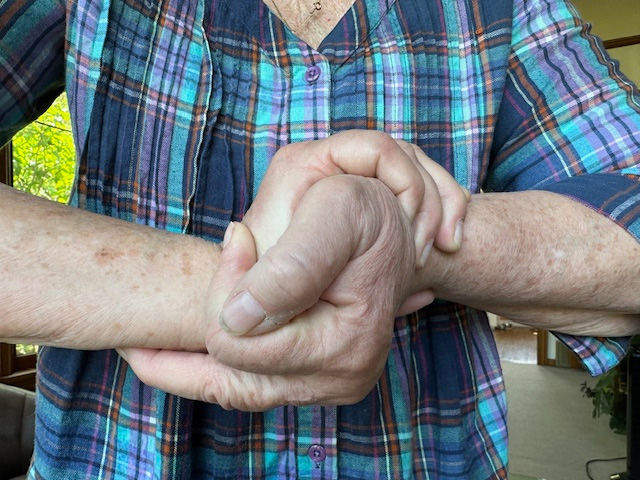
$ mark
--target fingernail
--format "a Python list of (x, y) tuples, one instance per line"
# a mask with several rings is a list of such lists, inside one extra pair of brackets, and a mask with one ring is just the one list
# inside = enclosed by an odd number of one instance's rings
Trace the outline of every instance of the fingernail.
[(463, 235), (463, 226), (464, 222), (465, 221), (461, 220), (457, 223), (454, 235), (454, 243), (456, 247), (456, 248), (460, 248), (462, 243)]
[(220, 325), (229, 333), (236, 335), (241, 335), (251, 330), (265, 320), (265, 313), (261, 306), (256, 301), (249, 292), (243, 291), (227, 302), (223, 308), (220, 318)]
[(117, 348), (116, 350), (119, 355), (126, 361), (128, 362), (127, 356), (124, 350)]
[(228, 244), (231, 239), (233, 232), (235, 224), (234, 222), (230, 222), (225, 232), (222, 244), (222, 247), (225, 248)]
[(467, 201), (470, 201), (471, 197), (471, 192), (467, 189), (463, 187), (462, 187), (464, 191), (465, 195), (467, 199)]
[(433, 240), (432, 239), (425, 247), (421, 255), (419, 263), (420, 268), (424, 267), (428, 258), (429, 255), (432, 249), (433, 244)]

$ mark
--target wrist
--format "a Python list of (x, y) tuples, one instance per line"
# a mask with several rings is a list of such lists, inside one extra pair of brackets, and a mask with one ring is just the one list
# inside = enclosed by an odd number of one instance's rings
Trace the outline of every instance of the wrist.
[(210, 323), (217, 321), (217, 312), (213, 312), (209, 294), (213, 277), (218, 269), (220, 256), (222, 249), (220, 245), (212, 242), (205, 241), (195, 237), (189, 237), (185, 245), (190, 251), (184, 253), (197, 260), (190, 263), (191, 269), (182, 269), (183, 277), (180, 285), (181, 295), (185, 299), (181, 302), (185, 308), (180, 319), (175, 323), (179, 329), (178, 336), (180, 340), (177, 349), (185, 351), (195, 351), (202, 352), (206, 351), (205, 338)]

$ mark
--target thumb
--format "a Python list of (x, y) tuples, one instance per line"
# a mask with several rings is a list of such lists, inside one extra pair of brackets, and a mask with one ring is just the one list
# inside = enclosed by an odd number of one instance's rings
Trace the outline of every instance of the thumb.
[(217, 320), (224, 302), (229, 294), (243, 277), (257, 261), (256, 246), (251, 232), (244, 224), (237, 222), (231, 222), (227, 228), (222, 245), (223, 249), (219, 258), (218, 267), (211, 283), (207, 305), (207, 319)]
[(424, 307), (432, 303), (435, 299), (433, 290), (429, 289), (425, 289), (415, 293), (409, 296), (402, 304), (398, 309), (395, 316), (400, 316), (407, 315), (411, 313), (415, 312)]
[(337, 182), (342, 175), (322, 180), (314, 185), (303, 198), (292, 219), (291, 223), (275, 245), (271, 247), (236, 285), (224, 306), (220, 319), (222, 327), (229, 333), (240, 335), (250, 332), (254, 335), (274, 330), (317, 303), (322, 294), (344, 268), (360, 242), (359, 230), (340, 209), (350, 211), (347, 202), (340, 202), (341, 189), (332, 190), (333, 182)]
[(257, 261), (256, 246), (253, 235), (247, 226), (242, 223), (236, 222), (231, 222), (227, 228), (223, 241), (223, 247), (216, 275), (221, 274), (222, 278), (227, 284), (232, 282), (237, 283), (242, 277)]

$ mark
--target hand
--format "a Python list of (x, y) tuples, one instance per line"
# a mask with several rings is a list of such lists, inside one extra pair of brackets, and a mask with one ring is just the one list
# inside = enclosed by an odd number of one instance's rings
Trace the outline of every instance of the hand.
[[(293, 268), (286, 276), (286, 289), (307, 280), (307, 273), (317, 268), (335, 270), (335, 278), (315, 279), (329, 284), (315, 304), (291, 322), (268, 334), (256, 336), (231, 336), (213, 322), (207, 338), (208, 354), (130, 349), (121, 352), (141, 380), (145, 383), (185, 397), (219, 404), (226, 408), (257, 411), (285, 404), (303, 405), (312, 404), (330, 405), (356, 403), (370, 391), (383, 370), (391, 343), (395, 312), (405, 297), (414, 271), (415, 254), (410, 226), (393, 195), (377, 180), (348, 176), (336, 176), (317, 182), (302, 199), (289, 227), (275, 246), (266, 253), (263, 259), (289, 258), (296, 265), (305, 264), (309, 270)], [(221, 307), (229, 292), (227, 285), (236, 283), (259, 265), (251, 235), (243, 224), (235, 224), (221, 256), (219, 268), (211, 284), (212, 316)], [(280, 268), (287, 269), (286, 259)]]
[[(417, 146), (401, 140), (395, 140), (389, 135), (379, 131), (349, 130), (321, 140), (294, 143), (281, 148), (272, 160), (253, 205), (245, 217), (256, 240), (259, 257), (278, 240), (288, 226), (300, 200), (309, 188), (319, 180), (333, 175), (346, 174), (377, 178), (394, 193), (412, 224), (415, 238), (418, 266), (423, 266), (432, 244), (443, 252), (455, 252), (460, 248), (462, 221), (466, 214), (466, 206), (471, 194), (466, 189), (462, 188), (446, 170), (428, 157)], [(280, 216), (273, 216), (274, 204), (289, 208), (279, 208)]]
[[(254, 203), (243, 219), (255, 237), (259, 259), (275, 244), (289, 225), (296, 209), (304, 194), (313, 184), (326, 177), (345, 173), (378, 178), (396, 195), (413, 227), (419, 268), (425, 263), (432, 245), (443, 251), (452, 252), (460, 247), (462, 232), (462, 220), (466, 213), (468, 194), (447, 171), (430, 159), (415, 145), (393, 139), (384, 133), (371, 131), (349, 131), (337, 134), (324, 140), (292, 144), (280, 150), (271, 163)], [(284, 252), (282, 258), (270, 257), (260, 262), (232, 293), (220, 319), (226, 329), (236, 334), (257, 334), (272, 330), (313, 305), (337, 273), (330, 258), (324, 265), (316, 261), (315, 271), (310, 271), (298, 285), (291, 285), (282, 273), (308, 268)], [(397, 313), (402, 314), (412, 312), (433, 301), (432, 291), (422, 290), (414, 293)], [(250, 296), (239, 296), (246, 291)]]
[[(343, 349), (341, 355), (339, 345), (332, 339), (325, 341), (326, 335), (337, 333), (339, 339), (350, 339), (354, 334), (357, 339), (367, 338), (359, 328), (342, 330), (347, 326), (354, 327), (347, 321), (338, 322), (336, 329), (323, 329), (316, 335), (307, 335), (309, 327), (321, 327), (332, 322), (319, 322), (318, 309), (323, 300), (317, 302), (326, 285), (330, 283), (343, 264), (332, 261), (322, 236), (312, 228), (325, 225), (330, 229), (319, 233), (338, 231), (330, 226), (340, 208), (333, 209), (324, 203), (319, 214), (310, 216), (309, 242), (293, 241), (291, 246), (316, 245), (320, 247), (315, 251), (307, 249), (303, 254), (310, 254), (309, 260), (321, 260), (316, 269), (306, 269), (303, 258), (281, 249), (285, 263), (278, 260), (276, 250), (262, 260), (263, 272), (272, 274), (261, 278), (256, 274), (258, 285), (264, 283), (263, 294), (270, 289), (276, 294), (283, 293), (281, 312), (293, 305), (285, 321), (297, 313), (305, 311), (308, 307), (301, 307), (299, 301), (306, 299), (279, 288), (282, 284), (295, 287), (311, 286), (311, 292), (307, 294), (307, 300), (312, 308), (296, 318), (292, 325), (306, 326), (305, 334), (281, 339), (273, 334), (256, 337), (259, 341), (271, 340), (272, 344), (265, 349), (251, 344), (252, 338), (234, 338), (215, 330), (209, 335), (210, 347), (220, 357), (172, 352), (129, 350), (128, 355), (136, 371), (145, 382), (191, 398), (207, 399), (230, 406), (237, 406), (245, 402), (248, 409), (259, 409), (255, 402), (252, 407), (244, 399), (246, 395), (260, 400), (261, 409), (276, 404), (305, 402), (304, 398), (314, 398), (310, 403), (321, 403), (325, 401), (340, 403), (346, 403), (353, 398), (353, 392), (366, 393), (377, 378), (386, 358), (386, 348), (363, 348), (364, 354), (355, 354)], [(446, 249), (447, 238), (450, 244), (455, 230), (460, 234), (460, 228), (455, 228), (464, 216), (467, 198), (464, 190), (460, 188), (447, 172), (429, 159), (418, 148), (403, 142), (395, 142), (390, 137), (374, 132), (349, 132), (324, 141), (293, 145), (284, 149), (271, 165), (257, 199), (246, 218), (249, 224), (267, 238), (257, 250), (263, 252), (276, 241), (288, 225), (298, 202), (306, 190), (325, 175), (343, 173), (343, 167), (360, 174), (377, 175), (394, 189), (409, 218), (425, 218), (427, 224), (440, 225), (436, 240), (436, 247), (441, 236), (442, 249)], [(389, 158), (389, 151), (393, 153), (392, 157), (406, 165), (408, 159), (418, 170), (424, 184), (433, 185), (435, 177), (444, 206), (440, 206), (440, 199), (437, 195), (430, 201), (423, 200), (416, 214), (412, 217), (411, 208), (406, 203), (408, 187), (404, 189), (393, 185), (393, 174), (403, 170), (399, 168), (384, 170), (385, 161)], [(356, 372), (355, 376), (360, 382), (351, 382), (355, 375), (346, 375), (351, 379), (346, 387), (339, 382), (324, 383), (327, 375), (316, 374), (313, 378), (322, 380), (317, 386), (313, 381), (310, 389), (305, 387), (304, 364), (298, 361), (292, 363), (293, 370), (287, 370), (287, 363), (276, 358), (269, 362), (273, 355), (289, 355), (289, 359), (301, 355), (312, 363), (326, 365), (327, 369), (319, 373), (344, 370), (344, 366), (335, 362), (335, 358), (342, 358), (342, 365), (353, 363), (350, 373)], [(221, 267), (212, 284), (218, 294), (211, 296), (219, 301), (210, 303), (211, 308), (210, 317), (214, 318), (226, 295), (230, 293), (228, 289), (221, 295), (221, 285), (228, 285), (231, 280), (239, 281), (242, 275), (230, 275), (227, 269)], [(184, 369), (182, 373), (198, 371), (192, 363), (209, 368), (211, 374), (201, 377), (211, 380), (190, 384), (192, 376), (180, 375), (180, 368)], [(334, 347), (331, 351), (324, 351), (312, 358), (306, 356), (307, 352), (318, 351), (313, 345), (303, 345), (317, 338), (320, 345), (328, 345)], [(251, 333), (265, 332), (282, 321), (274, 315)], [(335, 293), (346, 295), (350, 287), (346, 273), (342, 278), (342, 283), (335, 281)], [(361, 305), (376, 310), (378, 298), (364, 301), (365, 296), (375, 294), (375, 288), (367, 288)], [(426, 305), (433, 300), (433, 292), (426, 290), (417, 294), (419, 305)], [(383, 335), (370, 336), (374, 345), (382, 339), (390, 340), (390, 326)], [(223, 383), (227, 386), (222, 390), (229, 394), (216, 400), (213, 394)], [(393, 279), (381, 274), (361, 277), (370, 280)], [(291, 325), (287, 325), (277, 332), (281, 335), (292, 335)], [(261, 367), (273, 375), (268, 376), (241, 370), (257, 370)], [(270, 221), (260, 229), (261, 210)], [(418, 232), (417, 237), (433, 238), (432, 234), (422, 236), (414, 221), (414, 231)], [(433, 173), (433, 178), (422, 168), (420, 162), (425, 163)], [(360, 374), (355, 368), (359, 361), (366, 374)], [(323, 391), (322, 385), (339, 386), (329, 391)], [(365, 325), (381, 327), (386, 322), (375, 322)], [(239, 368), (234, 369), (220, 363), (220, 359)], [(373, 156), (375, 169), (365, 162)], [(246, 387), (239, 390), (232, 388), (235, 382)], [(246, 232), (244, 226), (237, 225), (236, 232)], [(246, 348), (237, 348), (236, 341), (243, 342)], [(233, 257), (228, 249), (223, 256), (228, 259)], [(166, 372), (167, 377), (159, 378), (157, 372)], [(241, 271), (246, 272), (251, 266), (247, 263)], [(409, 180), (417, 178), (414, 173), (408, 175)], [(318, 259), (317, 251), (327, 255)], [(226, 340), (228, 344), (220, 343), (216, 349), (216, 342)], [(445, 221), (442, 221), (441, 207), (444, 211)], [(277, 366), (286, 377), (279, 376)], [(246, 237), (241, 233), (235, 233), (238, 238)], [(270, 357), (262, 352), (275, 352)], [(354, 233), (353, 227), (348, 229), (347, 233)], [(392, 252), (407, 252), (406, 248)], [(234, 294), (243, 289), (236, 287)], [(345, 246), (344, 241), (336, 246)], [(436, 190), (432, 188), (428, 191), (432, 193)], [(276, 309), (279, 301), (274, 301)], [(236, 352), (244, 352), (238, 357)], [(271, 397), (266, 392), (275, 393)], [(366, 215), (357, 218), (367, 219)], [(363, 145), (371, 147), (368, 151)], [(397, 267), (398, 262), (390, 264)], [(328, 215), (327, 221), (321, 220)], [(269, 186), (270, 178), (274, 182)], [(366, 375), (373, 372), (373, 377)], [(345, 265), (344, 273), (348, 271)], [(270, 391), (268, 385), (273, 387)]]

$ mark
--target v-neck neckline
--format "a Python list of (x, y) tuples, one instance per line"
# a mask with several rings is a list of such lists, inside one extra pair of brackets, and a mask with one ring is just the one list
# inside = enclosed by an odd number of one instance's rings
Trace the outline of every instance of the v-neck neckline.
[(245, 27), (248, 34), (257, 41), (263, 52), (267, 56), (276, 64), (281, 64), (283, 56), (306, 50), (310, 53), (319, 53), (337, 61), (348, 58), (369, 36), (370, 32), (374, 29), (387, 14), (397, 0), (355, 0), (352, 5), (327, 35), (316, 49), (295, 35), (282, 19), (270, 10), (262, 0), (218, 0), (225, 4), (226, 8), (233, 13)]
[[(280, 0), (261, 0), (265, 4), (272, 14), (278, 17), (296, 37), (303, 41), (313, 49), (317, 49), (353, 7), (356, 0), (309, 0), (301, 4), (307, 8), (301, 7), (303, 11), (299, 13), (295, 19), (291, 9), (287, 8), (283, 5), (278, 6)], [(287, 15), (291, 12), (291, 19)]]

